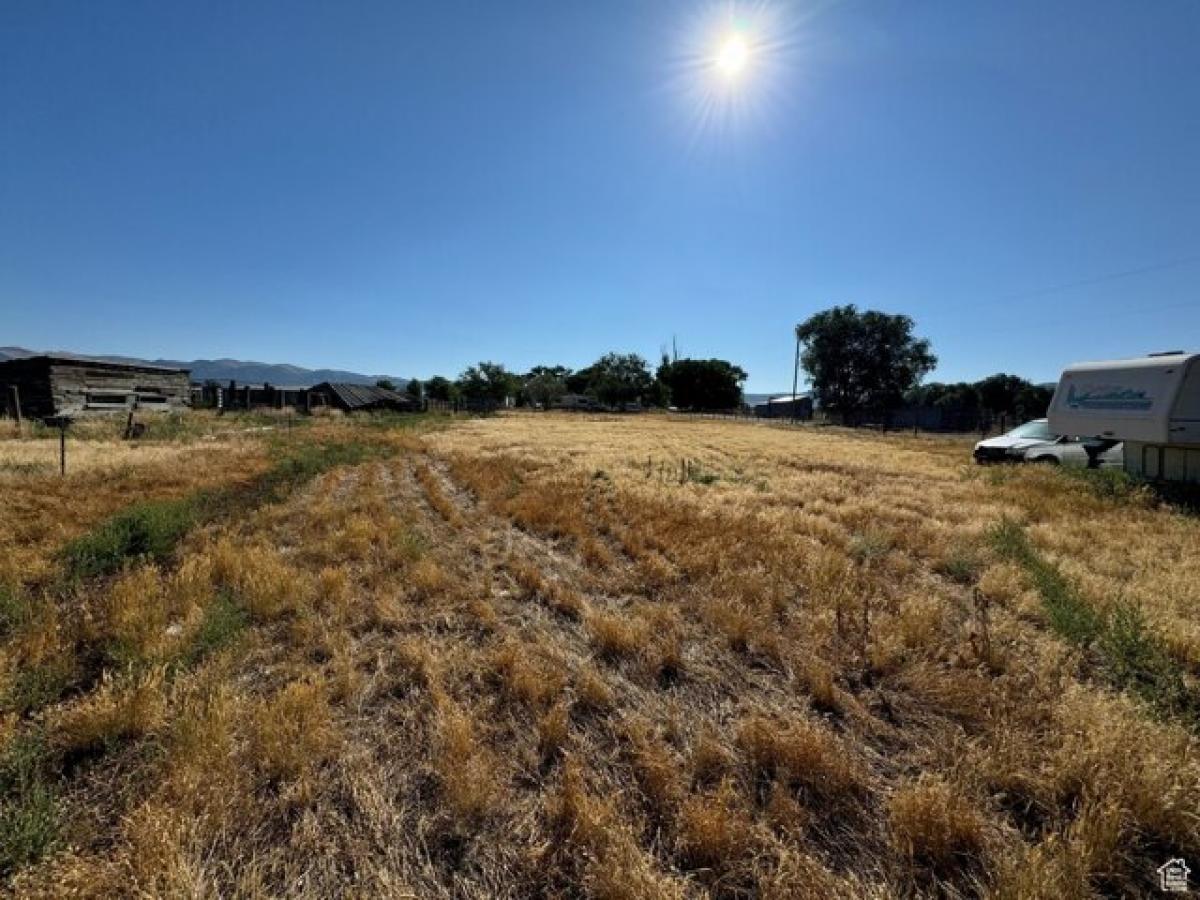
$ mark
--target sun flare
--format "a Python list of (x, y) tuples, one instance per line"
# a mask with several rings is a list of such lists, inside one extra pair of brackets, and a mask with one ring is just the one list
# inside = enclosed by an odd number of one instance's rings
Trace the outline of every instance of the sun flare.
[(745, 37), (739, 34), (733, 34), (726, 37), (720, 45), (716, 58), (716, 66), (726, 77), (733, 78), (740, 74), (746, 67), (750, 57), (750, 47)]

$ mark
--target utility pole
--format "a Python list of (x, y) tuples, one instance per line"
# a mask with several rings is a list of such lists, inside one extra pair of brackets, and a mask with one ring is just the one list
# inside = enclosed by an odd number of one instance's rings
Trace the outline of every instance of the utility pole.
[(794, 424), (798, 419), (798, 410), (796, 397), (798, 386), (798, 374), (800, 359), (800, 339), (797, 325), (796, 334), (796, 343), (793, 382), (793, 388), (791, 396), (792, 418)]

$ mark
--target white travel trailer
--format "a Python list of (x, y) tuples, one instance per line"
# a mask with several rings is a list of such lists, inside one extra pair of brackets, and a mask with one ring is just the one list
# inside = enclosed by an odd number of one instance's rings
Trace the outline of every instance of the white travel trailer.
[(1200, 483), (1200, 353), (1171, 352), (1131, 359), (1073, 364), (1063, 372), (1049, 408), (1049, 426), (1055, 433), (1105, 438), (1124, 442), (1124, 469), (1131, 474), (1148, 479)]

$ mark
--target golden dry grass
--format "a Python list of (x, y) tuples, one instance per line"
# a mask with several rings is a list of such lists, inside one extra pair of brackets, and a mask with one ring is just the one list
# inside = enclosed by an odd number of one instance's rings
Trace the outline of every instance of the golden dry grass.
[[(60, 698), (5, 715), (1, 773), (9, 788), (0, 830), (35, 818), (42, 796), (5, 773), (34, 746), (33, 781), (53, 791), (57, 838), (31, 859), (0, 843), (12, 892), (30, 896), (91, 896), (1090, 897), (1150, 893), (1156, 866), (1171, 856), (1200, 856), (1200, 746), (1189, 724), (1114, 686), (1088, 653), (1055, 632), (1026, 570), (991, 547), (988, 531), (1004, 518), (1023, 523), (1033, 545), (1100, 615), (1118, 601), (1137, 603), (1190, 689), (1200, 663), (1200, 521), (1142, 500), (1108, 501), (1055, 472), (972, 468), (964, 441), (644, 417), (514, 415), (469, 421), (419, 437), (377, 434), (396, 454), (326, 473), (286, 500), (199, 528), (169, 560), (135, 565), (44, 608), (5, 639), (3, 677), (29, 695), (59, 667), (102, 673)], [(41, 583), (58, 543), (46, 536), (29, 542), (21, 581)], [(313, 426), (347, 435), (365, 427), (341, 420)], [(146, 465), (128, 477), (156, 480), (160, 471)]]

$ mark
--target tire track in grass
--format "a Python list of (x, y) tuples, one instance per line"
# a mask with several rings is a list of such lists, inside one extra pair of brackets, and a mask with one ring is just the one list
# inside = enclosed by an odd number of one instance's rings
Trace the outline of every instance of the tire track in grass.
[[(59, 795), (69, 784), (72, 762), (47, 748), (38, 715), (69, 693), (83, 695), (94, 689), (111, 669), (113, 648), (89, 643), (87, 598), (104, 595), (106, 585), (130, 564), (139, 561), (169, 562), (183, 538), (198, 527), (244, 514), (263, 505), (283, 501), (315, 477), (338, 466), (355, 465), (387, 449), (381, 445), (344, 443), (309, 446), (292, 451), (248, 485), (202, 490), (183, 498), (138, 502), (103, 521), (87, 533), (67, 544), (59, 554), (60, 576), (47, 590), (45, 602), (61, 608), (56, 616), (38, 608), (26, 590), (8, 591), (0, 599), (0, 635), (11, 640), (29, 629), (49, 627), (56, 632), (67, 630), (63, 653), (35, 665), (18, 662), (18, 673), (2, 703), (28, 724), (14, 733), (0, 754), (0, 878), (35, 863), (59, 844), (62, 819)], [(193, 645), (182, 654), (178, 666), (189, 669), (245, 628), (245, 614), (233, 598), (224, 595), (214, 599)]]
[(1185, 668), (1172, 657), (1166, 645), (1149, 629), (1141, 610), (1136, 606), (1120, 600), (1103, 614), (1085, 601), (1059, 567), (1036, 549), (1021, 523), (1005, 518), (989, 531), (989, 541), (1000, 556), (1019, 565), (1030, 579), (1041, 599), (1051, 629), (1069, 642), (1084, 650), (1109, 684), (1135, 696), (1160, 716), (1176, 720), (1195, 733), (1200, 733), (1200, 691), (1188, 678)]

